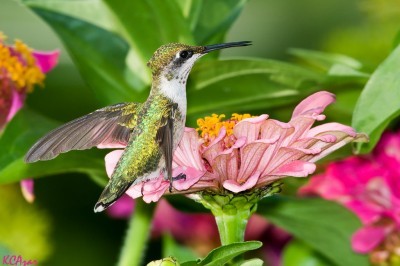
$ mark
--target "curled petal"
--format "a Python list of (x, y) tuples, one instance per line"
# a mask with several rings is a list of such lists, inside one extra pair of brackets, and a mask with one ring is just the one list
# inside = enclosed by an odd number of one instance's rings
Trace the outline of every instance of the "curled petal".
[(331, 153), (332, 152), (340, 148), (350, 142), (366, 142), (368, 141), (368, 137), (364, 134), (360, 133), (357, 133), (354, 137), (350, 135), (347, 134), (347, 132), (337, 131), (335, 132), (328, 132), (329, 135), (333, 135), (337, 138), (336, 142), (331, 143), (327, 143), (322, 147), (321, 148), (322, 151), (317, 155), (312, 157), (313, 158), (309, 157), (309, 161), (311, 162), (315, 162)]
[(357, 252), (362, 253), (367, 253), (373, 250), (385, 237), (387, 233), (388, 229), (384, 227), (367, 226), (360, 229), (354, 233), (351, 240), (353, 249)]
[(173, 170), (173, 176), (176, 176), (180, 174), (180, 173), (184, 173), (187, 177), (184, 179), (173, 181), (173, 187), (177, 190), (187, 190), (192, 186), (199, 181), (199, 180), (205, 173), (205, 171), (200, 171), (195, 168), (191, 167), (178, 167)]
[(143, 194), (143, 187), (144, 183), (137, 183), (139, 184), (132, 185), (126, 192), (126, 194), (130, 196), (130, 197), (134, 199), (137, 198), (141, 197)]
[(262, 122), (264, 122), (268, 117), (268, 115), (264, 114), (257, 117), (250, 118), (244, 119), (237, 124), (235, 126), (233, 130), (234, 134), (236, 138), (246, 137), (247, 138), (247, 142), (252, 142), (258, 139)]
[(247, 142), (246, 137), (242, 137), (238, 139), (237, 139), (232, 147), (220, 153), (223, 154), (227, 154), (231, 153), (234, 149), (237, 149), (243, 147), (246, 143)]
[(114, 150), (106, 155), (105, 157), (105, 161), (106, 171), (108, 176), (111, 177), (112, 174), (124, 150)]
[(36, 63), (44, 74), (48, 72), (54, 68), (58, 62), (58, 60), (60, 52), (59, 50), (54, 50), (56, 51), (47, 52), (35, 51), (32, 53), (36, 60)]
[(348, 126), (338, 123), (327, 123), (322, 125), (314, 127), (307, 132), (307, 137), (310, 137), (319, 136), (323, 134), (326, 134), (326, 132), (333, 132), (338, 131), (343, 132), (352, 137), (356, 137), (356, 133), (355, 131), (352, 127)]
[(223, 182), (223, 187), (226, 189), (235, 193), (238, 193), (252, 188), (257, 184), (260, 174), (261, 173), (257, 172), (256, 173), (249, 177), (245, 182), (241, 184), (234, 180), (230, 179)]
[(293, 161), (289, 163), (285, 164), (272, 172), (271, 175), (284, 176), (301, 177), (305, 177), (315, 172), (316, 168), (316, 165), (312, 163), (296, 160), (298, 161)]
[(318, 115), (322, 113), (326, 107), (335, 101), (335, 95), (329, 92), (325, 91), (321, 91), (311, 95), (298, 104), (294, 110), (292, 117), (292, 119), (299, 116), (311, 115), (316, 114)]
[(153, 202), (157, 202), (159, 200), (169, 187), (169, 181), (166, 181), (161, 178), (156, 178), (153, 183), (150, 181), (145, 183), (143, 187), (143, 200), (147, 203)]

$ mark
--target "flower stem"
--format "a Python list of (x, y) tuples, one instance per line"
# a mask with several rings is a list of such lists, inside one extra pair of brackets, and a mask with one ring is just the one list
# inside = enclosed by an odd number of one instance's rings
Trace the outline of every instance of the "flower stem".
[(207, 208), (211, 210), (216, 220), (222, 245), (226, 245), (237, 242), (244, 242), (244, 235), (248, 220), (257, 207), (258, 198), (252, 195), (250, 196), (245, 195), (239, 196), (231, 194), (223, 195), (218, 195), (202, 194), (199, 201)]
[(252, 212), (248, 209), (244, 210), (239, 210), (234, 214), (227, 213), (223, 212), (217, 215), (214, 214), (218, 228), (222, 245), (226, 245), (237, 242), (244, 242), (244, 235), (246, 228), (248, 220)]
[(137, 199), (135, 203), (135, 210), (129, 221), (128, 229), (122, 249), (119, 257), (118, 266), (137, 266), (141, 265), (141, 264), (149, 235), (153, 215), (155, 207), (155, 204), (148, 204), (144, 203), (141, 199)]

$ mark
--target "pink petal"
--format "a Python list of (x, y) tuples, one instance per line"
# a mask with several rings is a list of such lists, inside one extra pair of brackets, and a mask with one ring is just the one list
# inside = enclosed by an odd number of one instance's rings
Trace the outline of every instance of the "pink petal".
[(270, 144), (262, 157), (262, 159), (259, 164), (258, 168), (262, 173), (272, 159), (276, 154), (279, 149), (285, 140), (289, 136), (295, 131), (294, 127), (287, 123), (283, 123), (272, 119), (268, 119), (262, 124), (261, 128), (260, 141), (264, 141), (266, 143), (270, 143)]
[(297, 160), (283, 165), (270, 173), (271, 175), (284, 176), (301, 177), (305, 177), (315, 172), (316, 168), (316, 165), (312, 163)]
[(209, 145), (203, 152), (203, 157), (207, 160), (210, 165), (213, 165), (215, 157), (219, 155), (224, 149), (224, 142), (223, 140), (226, 135), (226, 130), (223, 126), (220, 130), (219, 134), (216, 139), (213, 140)]
[(310, 115), (317, 114), (317, 115), (322, 113), (326, 107), (335, 101), (335, 95), (329, 92), (325, 91), (321, 91), (311, 95), (298, 104), (294, 110), (292, 117), (292, 119), (299, 116)]
[(386, 228), (382, 227), (379, 227), (367, 226), (360, 229), (354, 233), (351, 240), (352, 244), (352, 247), (356, 252), (365, 254), (371, 251), (382, 242), (386, 235), (388, 233)]
[(305, 137), (305, 136), (314, 123), (318, 118), (319, 117), (307, 116), (298, 116), (289, 121), (289, 124), (293, 126), (294, 130), (294, 132), (283, 141), (282, 146), (290, 146), (294, 142), (301, 138)]
[(17, 90), (11, 89), (12, 91), (12, 100), (11, 107), (6, 118), (6, 122), (9, 122), (14, 116), (22, 107), (24, 103), (26, 94), (21, 94), (16, 91)]
[(55, 50), (55, 51), (48, 52), (44, 52), (34, 51), (33, 54), (36, 60), (36, 63), (39, 67), (43, 73), (46, 73), (53, 69), (56, 65), (57, 65), (60, 51), (59, 50)]
[(200, 180), (200, 178), (204, 175), (205, 171), (200, 171), (192, 167), (178, 167), (173, 170), (173, 176), (177, 176), (181, 173), (184, 173), (187, 177), (184, 179), (173, 181), (172, 185), (175, 189), (180, 191), (185, 190), (187, 190)]
[(203, 171), (204, 167), (203, 161), (200, 155), (200, 146), (202, 142), (199, 138), (197, 133), (195, 129), (191, 128), (185, 128), (184, 134), (176, 150), (175, 151), (173, 160), (176, 165), (182, 166), (186, 166), (194, 168), (198, 170)]
[(143, 199), (146, 203), (155, 202), (156, 202), (162, 197), (169, 187), (170, 183), (168, 180), (164, 180), (163, 178), (157, 178), (144, 183), (143, 188)]
[(130, 196), (130, 197), (134, 199), (137, 198), (142, 197), (142, 194), (144, 183), (137, 183), (139, 184), (132, 185), (126, 192), (126, 194)]
[(260, 173), (263, 169), (258, 169), (258, 165), (261, 163), (262, 166), (269, 164), (269, 156), (264, 156), (271, 143), (263, 141), (258, 141), (246, 145), (246, 146), (241, 149), (241, 165), (237, 180), (239, 183), (243, 182), (249, 178), (256, 170), (257, 168)]
[(282, 140), (293, 133), (294, 131), (294, 127), (288, 123), (284, 123), (276, 120), (271, 119), (267, 119), (269, 120), (266, 120), (262, 123), (260, 135), (260, 139), (273, 139), (277, 138)]
[(223, 187), (228, 190), (232, 192), (237, 193), (253, 188), (256, 185), (259, 178), (260, 174), (261, 173), (257, 172), (256, 173), (248, 178), (245, 182), (241, 184), (234, 180), (230, 179), (223, 182)]
[(268, 115), (264, 114), (257, 117), (244, 119), (234, 126), (234, 127), (233, 131), (236, 138), (246, 137), (248, 143), (252, 142), (258, 139), (262, 122), (264, 122), (268, 117)]
[(242, 137), (238, 139), (237, 139), (232, 147), (220, 153), (221, 154), (227, 154), (231, 153), (234, 149), (237, 149), (243, 147), (246, 143), (247, 142), (246, 137)]
[(323, 133), (325, 134), (328, 132), (333, 132), (338, 131), (343, 132), (350, 136), (354, 137), (356, 136), (356, 132), (355, 131), (352, 127), (344, 125), (339, 123), (333, 123), (335, 122), (331, 123), (326, 123), (322, 125), (314, 127), (308, 131), (306, 137), (311, 137), (318, 136)]
[(355, 141), (360, 141), (364, 142), (367, 141), (368, 137), (364, 134), (356, 134), (355, 137), (347, 135), (347, 133), (343, 132), (330, 132), (327, 134), (334, 135), (337, 137), (336, 143), (328, 143), (323, 147), (320, 149), (322, 150), (318, 155), (314, 156), (312, 158), (308, 157), (310, 162), (315, 162), (340, 148), (350, 142)]
[(276, 169), (284, 165), (293, 161), (302, 159), (303, 158), (308, 155), (317, 153), (319, 151), (313, 150), (285, 147), (281, 147), (276, 154), (272, 157), (271, 161), (261, 174), (261, 176), (265, 176), (268, 175)]
[(32, 203), (33, 203), (35, 198), (34, 191), (34, 183), (33, 179), (25, 179), (20, 182), (20, 184), (22, 193), (27, 202)]
[(236, 180), (237, 178), (239, 163), (239, 155), (238, 149), (235, 149), (228, 153), (221, 154), (215, 158), (214, 163), (212, 167), (220, 183), (221, 183), (225, 180), (229, 179), (233, 179)]
[(112, 174), (124, 150), (114, 150), (106, 155), (105, 158), (105, 163), (106, 171), (108, 176), (111, 177)]

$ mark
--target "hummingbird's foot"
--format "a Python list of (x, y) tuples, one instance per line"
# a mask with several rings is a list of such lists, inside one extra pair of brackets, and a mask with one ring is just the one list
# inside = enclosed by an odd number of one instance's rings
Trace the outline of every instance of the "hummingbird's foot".
[(182, 173), (181, 172), (178, 176), (174, 177), (172, 177), (169, 187), (169, 191), (171, 194), (172, 190), (172, 185), (173, 181), (181, 180), (182, 179), (186, 180), (186, 174)]
[(172, 181), (175, 181), (183, 179), (186, 180), (186, 174), (182, 173), (181, 172), (178, 176), (174, 177), (172, 177)]

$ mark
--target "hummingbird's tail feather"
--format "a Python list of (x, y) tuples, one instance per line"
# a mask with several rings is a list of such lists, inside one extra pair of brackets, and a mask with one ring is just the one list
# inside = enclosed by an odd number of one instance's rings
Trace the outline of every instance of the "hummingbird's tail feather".
[(94, 212), (101, 212), (108, 208), (109, 207), (119, 199), (126, 191), (131, 185), (134, 182), (129, 182), (120, 178), (112, 178), (107, 185), (100, 196), (99, 199), (95, 205), (94, 210)]

